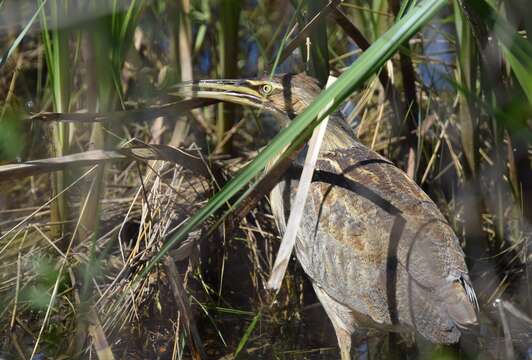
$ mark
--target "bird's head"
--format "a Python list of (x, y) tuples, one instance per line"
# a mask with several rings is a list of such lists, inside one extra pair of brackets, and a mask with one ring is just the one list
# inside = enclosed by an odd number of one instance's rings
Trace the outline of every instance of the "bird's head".
[(293, 118), (303, 111), (321, 91), (316, 80), (304, 74), (284, 74), (271, 77), (265, 77), (258, 79), (243, 79), (231, 80), (227, 79), (211, 80), (201, 80), (182, 83), (176, 86), (176, 91), (171, 93), (183, 97), (213, 99), (233, 103), (250, 106)]

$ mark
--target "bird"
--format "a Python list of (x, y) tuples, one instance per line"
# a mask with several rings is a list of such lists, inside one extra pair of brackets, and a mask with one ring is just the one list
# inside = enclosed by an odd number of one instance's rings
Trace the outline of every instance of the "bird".
[[(359, 141), (340, 113), (336, 112), (330, 116), (315, 168), (295, 246), (296, 257), (310, 280), (317, 296), (332, 324), (335, 331), (342, 360), (350, 359), (352, 334), (369, 328), (394, 332), (416, 332), (432, 343), (449, 344), (458, 342), (463, 330), (477, 324), (478, 304), (458, 238), (434, 202), (415, 182), (389, 160), (368, 148)], [(285, 125), (303, 111), (322, 92), (316, 80), (305, 73), (276, 75), (253, 79), (229, 79), (199, 80), (180, 84), (176, 87), (178, 96), (212, 99), (254, 107), (271, 113)], [(282, 230), (297, 189), (299, 176), (305, 156), (304, 148), (271, 194), (272, 212)]]

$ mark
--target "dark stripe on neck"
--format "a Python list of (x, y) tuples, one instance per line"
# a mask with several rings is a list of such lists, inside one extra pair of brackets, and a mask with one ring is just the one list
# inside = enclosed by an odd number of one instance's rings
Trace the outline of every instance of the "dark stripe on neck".
[(284, 105), (284, 112), (285, 110), (287, 116), (291, 119), (295, 118), (296, 116), (293, 106), (292, 87), (292, 79), (293, 75), (291, 74), (285, 74), (282, 78), (283, 91)]

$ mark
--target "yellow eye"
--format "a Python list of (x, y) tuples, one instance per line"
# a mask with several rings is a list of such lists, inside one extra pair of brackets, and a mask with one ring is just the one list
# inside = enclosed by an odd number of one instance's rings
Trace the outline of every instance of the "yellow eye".
[(272, 85), (268, 84), (265, 84), (261, 86), (260, 91), (263, 95), (268, 95), (272, 92), (273, 88)]

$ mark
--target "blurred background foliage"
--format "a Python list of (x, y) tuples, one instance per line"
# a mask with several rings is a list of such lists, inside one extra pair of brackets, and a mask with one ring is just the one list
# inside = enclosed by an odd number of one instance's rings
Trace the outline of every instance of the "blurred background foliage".
[[(347, 97), (338, 107), (363, 143), (389, 158), (417, 182), (439, 206), (461, 240), (481, 307), (481, 324), (453, 347), (437, 347), (407, 336), (399, 341), (379, 332), (357, 337), (357, 351), (362, 358), (401, 358), (470, 359), (530, 358), (532, 351), (532, 258), (532, 21), (527, 0), (433, 1), (436, 15), (418, 31), (401, 28), (400, 18), (416, 15), (427, 1), (369, 0), (322, 1), (250, 0), (0, 0), (0, 288), (0, 358), (232, 358), (325, 359), (338, 357), (333, 329), (297, 262), (292, 262), (280, 293), (274, 299), (264, 290), (280, 240), (266, 199), (255, 204), (242, 216), (233, 213), (240, 201), (232, 199), (257, 182), (256, 172), (237, 184), (234, 193), (218, 192), (228, 180), (239, 174), (280, 129), (268, 114), (228, 104), (182, 106), (170, 93), (177, 82), (208, 78), (254, 78), (278, 73), (307, 71), (324, 84), (329, 74), (338, 76), (356, 67), (361, 54), (372, 44), (367, 72), (360, 73), (360, 82), (337, 90)], [(386, 31), (394, 25), (411, 39), (400, 44), (387, 44)], [(389, 45), (391, 60), (374, 56)], [(308, 131), (293, 131), (293, 139), (303, 141)], [(192, 217), (195, 231), (181, 225)], [(167, 239), (183, 241), (171, 248)], [(204, 217), (193, 217), (202, 208)]]

